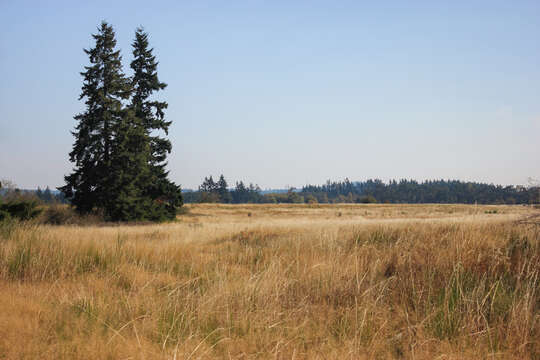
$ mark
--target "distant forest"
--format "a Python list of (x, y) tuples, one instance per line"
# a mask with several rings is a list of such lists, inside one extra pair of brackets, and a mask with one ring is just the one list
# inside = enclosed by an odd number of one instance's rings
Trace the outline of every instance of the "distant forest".
[[(263, 190), (257, 185), (251, 183), (246, 185), (243, 181), (236, 182), (234, 187), (230, 187), (222, 174), (216, 182), (212, 176), (206, 178), (196, 191), (184, 191), (183, 198), (185, 203), (228, 203), (232, 204), (251, 203), (391, 203), (434, 203), (495, 204), (540, 204), (540, 187), (536, 185), (527, 187), (523, 186), (505, 186), (455, 180), (438, 180), (419, 182), (412, 180), (393, 180), (387, 183), (375, 178), (361, 182), (352, 182), (347, 179), (343, 181), (328, 181), (323, 185), (307, 185), (300, 189), (291, 188), (287, 191), (283, 190)], [(8, 198), (18, 194), (27, 198), (35, 196), (41, 203), (50, 204), (69, 203), (62, 193), (48, 188), (33, 190), (23, 190), (12, 187), (0, 190), (0, 198)]]
[[(31, 200), (39, 200), (40, 203), (49, 204), (67, 204), (69, 203), (65, 198), (62, 193), (56, 190), (52, 190), (47, 186), (43, 191), (39, 186), (37, 190), (20, 189), (15, 186), (8, 180), (8, 187), (0, 188), (0, 199), (14, 199), (19, 198)], [(6, 180), (2, 180), (2, 182), (6, 182)]]
[(521, 186), (505, 186), (455, 180), (438, 180), (419, 182), (412, 180), (392, 180), (386, 183), (378, 179), (372, 179), (361, 182), (352, 182), (348, 179), (333, 182), (329, 181), (323, 185), (307, 185), (300, 189), (291, 188), (287, 193), (263, 193), (258, 185), (251, 184), (247, 185), (241, 181), (236, 183), (234, 188), (229, 188), (228, 183), (222, 174), (216, 182), (212, 176), (205, 178), (198, 190), (184, 193), (184, 202), (189, 203), (434, 203), (497, 204), (528, 204), (540, 202), (540, 188), (536, 186), (527, 187)]

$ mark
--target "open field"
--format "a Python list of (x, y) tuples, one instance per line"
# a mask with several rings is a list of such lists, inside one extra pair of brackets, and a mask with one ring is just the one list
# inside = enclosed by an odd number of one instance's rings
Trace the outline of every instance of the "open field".
[(295, 359), (363, 358), (458, 359), (466, 358), (529, 359), (540, 358), (540, 210), (523, 206), (421, 205), (209, 205), (188, 205), (189, 212), (171, 224), (104, 226), (50, 226), (29, 224), (13, 228), (0, 226), (0, 359), (210, 359), (215, 358), (248, 359), (262, 358)]

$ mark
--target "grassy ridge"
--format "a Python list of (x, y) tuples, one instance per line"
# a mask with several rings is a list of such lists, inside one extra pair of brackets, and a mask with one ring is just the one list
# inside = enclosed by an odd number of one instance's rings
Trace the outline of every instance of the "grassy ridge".
[(463, 206), (237, 206), (197, 205), (177, 223), (164, 225), (97, 227), (22, 225), (0, 233), (0, 326), (0, 358), (209, 358), (433, 358), (444, 354), (450, 358), (538, 358), (540, 354), (539, 278), (540, 260), (540, 227), (533, 222), (519, 224), (515, 220), (532, 212), (520, 207), (485, 207)]

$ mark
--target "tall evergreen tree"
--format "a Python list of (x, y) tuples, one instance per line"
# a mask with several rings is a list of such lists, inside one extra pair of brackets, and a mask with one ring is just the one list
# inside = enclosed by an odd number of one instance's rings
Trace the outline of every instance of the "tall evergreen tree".
[(148, 185), (154, 180), (149, 166), (150, 146), (145, 128), (140, 119), (134, 116), (132, 111), (128, 110), (123, 120), (119, 124), (113, 146), (111, 173), (109, 187), (111, 194), (111, 198), (107, 204), (106, 213), (111, 220), (121, 220), (125, 221), (144, 220), (161, 221), (173, 217), (170, 213), (176, 215), (176, 209), (160, 199), (151, 198), (147, 192)]
[(102, 207), (110, 200), (110, 190), (111, 160), (114, 132), (122, 121), (125, 111), (122, 100), (128, 99), (131, 93), (131, 84), (122, 72), (121, 57), (119, 51), (115, 49), (116, 43), (114, 29), (108, 24), (103, 21), (96, 34), (91, 36), (95, 39), (95, 47), (84, 51), (89, 56), (90, 66), (85, 66), (85, 71), (81, 73), (84, 79), (82, 90), (79, 100), (85, 99), (86, 110), (74, 117), (78, 124), (72, 133), (76, 139), (73, 148), (69, 155), (71, 162), (76, 163), (73, 172), (65, 178), (66, 184), (59, 189), (80, 213), (87, 213)]
[[(148, 46), (147, 34), (138, 28), (133, 46), (134, 61), (130, 64), (135, 74), (129, 79), (123, 74), (120, 53), (115, 49), (116, 43), (113, 28), (103, 21), (97, 35), (92, 35), (96, 43), (94, 48), (85, 51), (90, 59), (90, 63), (81, 74), (84, 80), (80, 99), (85, 99), (86, 111), (74, 117), (78, 122), (74, 132), (75, 142), (69, 159), (76, 164), (73, 172), (65, 178), (67, 184), (59, 189), (81, 214), (102, 209), (107, 220), (121, 221), (138, 220), (162, 220), (175, 218), (177, 207), (182, 205), (181, 188), (167, 179), (165, 156), (171, 151), (171, 143), (155, 132), (163, 131), (167, 134), (171, 121), (164, 121), (164, 113), (167, 103), (150, 100), (153, 92), (163, 89), (166, 85), (157, 79), (157, 63)], [(127, 107), (123, 102), (131, 98)]]
[(145, 184), (141, 184), (145, 195), (163, 205), (153, 209), (156, 217), (162, 217), (175, 218), (177, 207), (182, 205), (181, 188), (167, 178), (168, 173), (165, 169), (167, 164), (166, 159), (172, 148), (170, 141), (161, 135), (161, 131), (168, 135), (168, 131), (171, 121), (166, 121), (164, 111), (168, 106), (167, 102), (151, 100), (151, 96), (156, 92), (164, 89), (167, 85), (159, 80), (157, 74), (157, 67), (158, 63), (152, 53), (153, 49), (149, 48), (148, 35), (142, 28), (138, 28), (135, 33), (135, 39), (132, 45), (134, 58), (130, 65), (133, 71), (132, 83), (133, 93), (130, 107), (134, 113), (135, 117), (139, 119), (147, 137), (149, 149), (147, 160), (149, 167), (149, 173)]

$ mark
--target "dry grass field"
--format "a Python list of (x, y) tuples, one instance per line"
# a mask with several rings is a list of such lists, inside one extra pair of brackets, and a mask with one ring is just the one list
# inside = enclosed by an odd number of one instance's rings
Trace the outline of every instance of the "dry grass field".
[(0, 359), (365, 359), (405, 358), (410, 359), (540, 359), (540, 237), (539, 210), (523, 206), (411, 205), (374, 205), (194, 205), (174, 223), (155, 225), (70, 226), (25, 225), (0, 227)]

